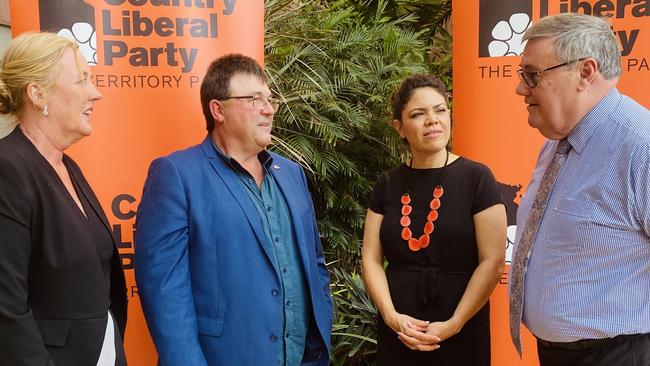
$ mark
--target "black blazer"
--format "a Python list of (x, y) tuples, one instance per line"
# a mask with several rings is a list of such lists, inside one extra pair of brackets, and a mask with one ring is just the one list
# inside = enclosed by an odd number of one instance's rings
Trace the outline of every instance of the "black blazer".
[[(107, 312), (110, 308), (123, 340), (126, 321), (127, 304), (125, 279), (115, 241), (110, 273), (110, 289), (96, 249), (91, 240), (83, 240), (80, 228), (84, 224), (78, 208), (51, 166), (17, 127), (11, 134), (0, 140), (0, 364), (13, 366), (46, 365), (94, 366), (100, 353), (106, 328)], [(64, 162), (85, 197), (110, 233), (109, 223), (96, 197), (75, 162), (64, 154)]]

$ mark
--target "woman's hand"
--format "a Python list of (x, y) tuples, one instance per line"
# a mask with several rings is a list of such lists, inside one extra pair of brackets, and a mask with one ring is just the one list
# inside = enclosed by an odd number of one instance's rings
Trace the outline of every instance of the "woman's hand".
[(405, 314), (401, 314), (396, 312), (391, 316), (387, 317), (386, 324), (393, 330), (397, 333), (401, 332), (404, 333), (408, 329), (412, 329), (416, 331), (424, 333), (428, 328), (429, 322), (417, 319)]
[(456, 322), (451, 319), (443, 322), (433, 322), (429, 324), (425, 333), (431, 335), (437, 336), (441, 342), (456, 334), (462, 329), (462, 326), (459, 326)]
[(450, 319), (446, 321), (429, 323), (425, 329), (420, 325), (416, 325), (410, 322), (407, 325), (408, 329), (397, 333), (400, 339), (409, 349), (420, 351), (432, 351), (441, 347), (440, 342), (458, 333), (462, 328), (458, 323)]
[(430, 323), (427, 321), (420, 320), (407, 315), (406, 314), (394, 313), (392, 316), (387, 318), (387, 325), (396, 332), (400, 340), (404, 345), (413, 350), (430, 351), (439, 348), (438, 342), (441, 340), (437, 335), (428, 334)]

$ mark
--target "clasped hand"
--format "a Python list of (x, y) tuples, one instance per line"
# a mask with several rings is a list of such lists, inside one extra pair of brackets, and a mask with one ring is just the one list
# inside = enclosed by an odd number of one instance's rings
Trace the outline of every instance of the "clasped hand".
[(389, 325), (397, 334), (401, 342), (410, 349), (420, 351), (432, 351), (441, 347), (440, 342), (452, 336), (461, 330), (450, 320), (442, 322), (430, 322), (417, 319), (404, 314), (397, 314)]

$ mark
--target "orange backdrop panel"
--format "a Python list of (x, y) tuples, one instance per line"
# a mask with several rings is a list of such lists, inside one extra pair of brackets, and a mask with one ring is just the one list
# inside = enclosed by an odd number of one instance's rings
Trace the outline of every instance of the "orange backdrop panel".
[[(635, 99), (646, 107), (650, 107), (650, 94), (642, 90), (643, 86), (650, 85), (650, 9), (644, 1), (636, 3), (599, 0), (454, 0), (453, 5), (453, 87), (455, 128), (453, 142), (455, 150), (462, 155), (487, 164), (495, 174), (508, 208), (509, 239), (513, 240), (516, 222), (514, 218), (521, 194), (526, 188), (540, 148), (544, 140), (538, 131), (528, 126), (526, 109), (522, 97), (517, 96), (514, 91), (519, 81), (516, 73), (523, 48), (518, 40), (529, 25), (545, 15), (569, 12), (577, 12), (608, 17), (620, 42), (623, 56), (621, 62), (623, 73), (618, 86), (619, 90)], [(507, 281), (508, 267), (491, 299), (492, 341), (492, 365), (538, 365), (535, 342), (531, 334), (524, 330), (524, 358), (520, 360), (510, 340), (508, 319)], [(506, 244), (506, 260), (508, 265), (512, 247), (512, 242)]]
[[(99, 198), (117, 238), (126, 272), (129, 298), (129, 316), (125, 343), (129, 365), (140, 366), (156, 365), (156, 356), (141, 310), (133, 273), (133, 242), (134, 218), (149, 163), (153, 158), (193, 144), (199, 143), (206, 133), (200, 104), (199, 87), (208, 64), (218, 56), (233, 52), (248, 54), (263, 64), (264, 0), (174, 0), (154, 2), (170, 5), (153, 5), (145, 0), (11, 0), (12, 31), (14, 35), (33, 30), (70, 30), (85, 51), (93, 53), (97, 63), (92, 69), (94, 80), (104, 98), (96, 104), (93, 119), (93, 134), (67, 151), (78, 162)], [(89, 39), (93, 28), (95, 40)]]

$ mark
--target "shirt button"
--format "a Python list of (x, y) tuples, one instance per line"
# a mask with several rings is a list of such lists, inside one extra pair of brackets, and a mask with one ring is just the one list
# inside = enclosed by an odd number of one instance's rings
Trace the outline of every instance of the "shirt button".
[(290, 334), (288, 331), (285, 336), (287, 338), (291, 337), (290, 336)]
[(285, 267), (282, 269), (283, 273), (286, 273), (287, 272), (287, 268)]
[(280, 241), (280, 237), (275, 237), (275, 242), (279, 242)]
[(287, 300), (286, 305), (289, 306), (291, 302), (289, 300), (288, 302)]
[(277, 289), (273, 289), (271, 292), (272, 296), (277, 297), (279, 294), (279, 290)]
[(249, 184), (253, 184), (253, 180), (252, 179), (248, 179)]
[(269, 213), (272, 209), (272, 206), (267, 206), (267, 210)]
[(271, 342), (276, 342), (278, 341), (278, 337), (276, 335), (272, 334), (271, 334), (269, 338)]

